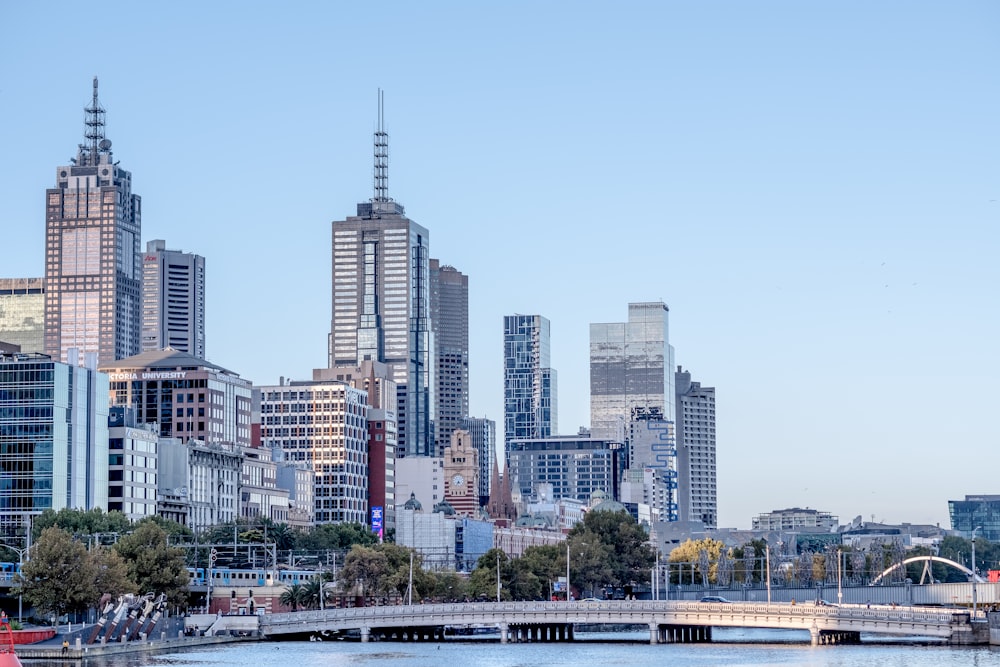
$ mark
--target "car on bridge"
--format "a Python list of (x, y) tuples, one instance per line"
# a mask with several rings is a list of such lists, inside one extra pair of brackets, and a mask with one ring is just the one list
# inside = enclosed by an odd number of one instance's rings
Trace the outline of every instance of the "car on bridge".
[(700, 599), (700, 602), (705, 603), (730, 603), (729, 600), (721, 596), (705, 596)]
[(817, 599), (815, 602), (816, 606), (838, 607), (841, 605), (822, 599)]

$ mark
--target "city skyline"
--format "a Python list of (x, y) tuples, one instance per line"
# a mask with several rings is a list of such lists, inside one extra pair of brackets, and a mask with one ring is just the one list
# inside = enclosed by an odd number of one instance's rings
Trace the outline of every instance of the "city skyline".
[[(468, 8), (460, 12), (390, 3), (378, 10), (308, 6), (290, 14), (257, 7), (238, 14), (183, 3), (153, 11), (124, 4), (107, 13), (70, 5), (51, 16), (33, 5), (0, 9), (1, 53), (12, 66), (0, 89), (9, 110), (9, 145), (19, 164), (0, 183), (5, 210), (0, 278), (44, 276), (44, 190), (53, 187), (53, 167), (69, 164), (95, 74), (115, 151), (144, 201), (142, 243), (160, 237), (211, 262), (213, 279), (206, 310), (210, 360), (261, 386), (324, 366), (329, 328), (329, 225), (371, 195), (371, 143), (376, 87), (386, 90), (386, 126), (392, 137), (390, 193), (434, 236), (430, 253), (469, 277), (471, 415), (502, 421), (502, 317), (513, 312), (544, 314), (551, 321), (552, 367), (559, 369), (560, 434), (571, 434), (589, 422), (587, 332), (590, 323), (617, 321), (627, 302), (663, 300), (670, 308), (675, 360), (718, 394), (719, 526), (747, 526), (753, 514), (795, 506), (882, 520), (948, 524), (947, 500), (996, 491), (985, 462), (1000, 434), (990, 417), (1000, 360), (992, 348), (1000, 323), (990, 307), (1000, 275), (994, 256), (1000, 244), (1000, 138), (991, 112), (998, 103), (997, 6), (980, 2), (945, 9), (930, 3), (841, 4), (834, 8), (765, 1), (750, 8), (734, 2), (710, 8), (634, 3), (621, 7)], [(57, 47), (90, 33), (114, 35), (115, 49), (78, 50), (68, 61)], [(925, 418), (929, 396), (939, 411)], [(330, 32), (344, 43), (329, 49)]]

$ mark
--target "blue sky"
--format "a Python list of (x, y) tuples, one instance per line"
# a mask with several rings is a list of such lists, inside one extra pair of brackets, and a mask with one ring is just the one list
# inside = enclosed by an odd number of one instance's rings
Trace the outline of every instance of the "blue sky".
[(372, 141), (378, 88), (384, 89), (390, 146), (389, 192), (431, 235), (431, 254), (470, 276), (472, 412), (502, 422), (502, 316), (541, 313), (552, 322), (552, 360), (559, 373), (559, 431), (570, 434), (589, 424), (588, 324), (625, 321), (629, 302), (663, 299), (669, 306), (677, 361), (717, 392), (720, 525), (748, 527), (754, 514), (795, 505), (884, 521), (948, 523), (947, 501), (971, 493), (1000, 493), (993, 463), (998, 444), (1000, 185), (1000, 5), (994, 2), (720, 1), (703, 2), (313, 3), (194, 2), (146, 3), (7, 2), (0, 5), (0, 91), (7, 157), (0, 181), (0, 277), (43, 275), (44, 192), (83, 139), (83, 109), (96, 74), (115, 154), (143, 200), (143, 238), (206, 256), (209, 284), (208, 357), (258, 384), (274, 384), (279, 376), (303, 378), (325, 363), (330, 314), (330, 221), (350, 214), (372, 193)]

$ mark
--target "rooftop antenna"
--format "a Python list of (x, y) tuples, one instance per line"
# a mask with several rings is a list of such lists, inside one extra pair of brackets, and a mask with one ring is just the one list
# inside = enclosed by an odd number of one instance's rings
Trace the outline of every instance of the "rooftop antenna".
[(382, 90), (378, 88), (378, 124), (374, 136), (374, 191), (373, 204), (384, 203), (392, 201), (388, 194), (388, 135), (385, 131), (384, 120), (384, 95)]
[(89, 152), (89, 163), (93, 165), (98, 164), (98, 152), (108, 152), (112, 143), (105, 139), (104, 131), (105, 123), (105, 111), (98, 101), (98, 78), (94, 75), (93, 82), (93, 96), (90, 106), (85, 107), (85, 137), (88, 143), (87, 148)]

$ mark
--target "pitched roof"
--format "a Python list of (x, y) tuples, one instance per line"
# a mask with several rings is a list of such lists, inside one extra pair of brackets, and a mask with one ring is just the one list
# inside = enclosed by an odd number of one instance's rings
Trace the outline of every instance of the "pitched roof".
[(216, 370), (234, 375), (238, 374), (187, 353), (168, 347), (161, 350), (149, 351), (131, 357), (100, 365), (98, 370), (104, 370), (128, 368), (146, 368), (155, 369), (166, 368), (173, 369), (183, 367), (187, 368), (198, 367)]

